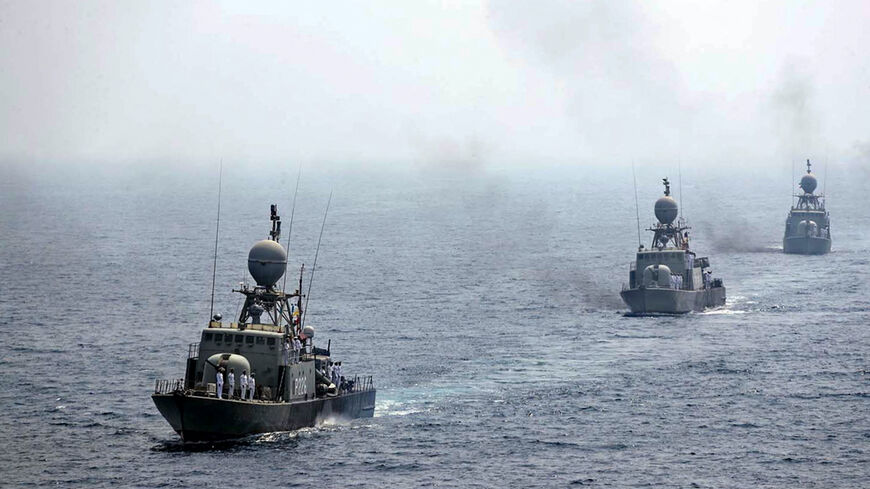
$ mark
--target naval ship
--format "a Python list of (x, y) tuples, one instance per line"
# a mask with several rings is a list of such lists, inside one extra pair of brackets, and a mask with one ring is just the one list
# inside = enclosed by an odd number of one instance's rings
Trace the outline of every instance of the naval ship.
[[(259, 433), (286, 431), (315, 426), (325, 421), (370, 417), (374, 415), (376, 390), (370, 377), (344, 375), (340, 378), (331, 371), (337, 367), (330, 354), (331, 342), (324, 348), (314, 347), (314, 327), (304, 324), (302, 281), (303, 266), (300, 270), (298, 288), (290, 294), (275, 285), (286, 272), (288, 254), (280, 243), (280, 220), (276, 205), (271, 205), (272, 230), (268, 238), (254, 244), (248, 255), (248, 269), (257, 286), (242, 283), (237, 291), (246, 298), (237, 322), (221, 322), (221, 314), (215, 314), (201, 332), (199, 341), (189, 345), (184, 378), (156, 381), (152, 398), (158, 410), (185, 442), (226, 440)], [(242, 373), (255, 375), (255, 391), (241, 392), (240, 386)], [(236, 389), (229, 390), (228, 374), (233, 371)], [(294, 343), (303, 349), (293, 349)]]
[(816, 178), (811, 172), (811, 164), (808, 158), (807, 163), (807, 172), (800, 180), (799, 187), (803, 190), (803, 194), (793, 196), (798, 198), (797, 205), (792, 207), (787, 217), (783, 241), (783, 249), (785, 253), (816, 255), (830, 253), (831, 245), (830, 224), (829, 215), (825, 208), (823, 194), (817, 195), (813, 193), (818, 183)]
[(655, 233), (649, 250), (640, 245), (634, 262), (630, 264), (629, 283), (624, 285), (620, 295), (630, 309), (632, 315), (663, 314), (680, 314), (725, 305), (725, 289), (720, 278), (713, 279), (708, 257), (698, 257), (689, 247), (688, 227), (682, 218), (678, 218), (678, 204), (670, 195), (670, 182), (664, 177), (665, 194), (655, 202), (654, 211), (658, 223), (647, 229)]

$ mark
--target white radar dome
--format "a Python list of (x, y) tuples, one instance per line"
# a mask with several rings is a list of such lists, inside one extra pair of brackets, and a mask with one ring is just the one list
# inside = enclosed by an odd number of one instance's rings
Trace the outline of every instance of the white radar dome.
[(249, 253), (248, 260), (248, 268), (251, 275), (259, 286), (270, 287), (274, 285), (283, 275), (286, 269), (287, 253), (283, 247), (277, 242), (268, 239), (257, 242), (253, 245)]
[(655, 201), (654, 212), (656, 217), (661, 224), (670, 224), (678, 217), (678, 206), (675, 200), (669, 196), (664, 196)]

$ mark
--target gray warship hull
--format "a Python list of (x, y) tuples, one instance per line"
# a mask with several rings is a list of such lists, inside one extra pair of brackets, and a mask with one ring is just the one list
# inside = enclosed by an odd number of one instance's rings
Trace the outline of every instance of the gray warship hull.
[(229, 440), (255, 434), (282, 431), (287, 431), (316, 426), (326, 421), (370, 418), (374, 415), (376, 389), (347, 393), (337, 396), (287, 402), (257, 402), (223, 399), (185, 394), (181, 392), (151, 395), (158, 410), (185, 442)]
[(783, 240), (783, 252), (791, 254), (818, 255), (829, 253), (831, 249), (831, 241), (829, 238), (809, 236), (795, 236), (793, 237), (785, 237)]
[(623, 290), (620, 295), (630, 309), (632, 314), (638, 315), (651, 314), (683, 314), (695, 311), (702, 311), (707, 308), (717, 307), (725, 304), (725, 287), (714, 287), (709, 289), (693, 290), (679, 290), (663, 288), (639, 288)]

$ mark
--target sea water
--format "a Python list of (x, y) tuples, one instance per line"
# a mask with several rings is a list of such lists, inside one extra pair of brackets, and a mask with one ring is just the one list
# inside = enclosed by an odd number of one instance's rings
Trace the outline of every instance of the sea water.
[[(215, 444), (183, 445), (149, 400), (155, 379), (182, 377), (187, 350), (208, 321), (217, 198), (216, 170), (167, 166), (96, 172), (16, 170), (0, 183), (0, 425), (2, 486), (103, 487), (566, 487), (866, 487), (870, 482), (870, 400), (868, 351), (870, 346), (870, 204), (861, 179), (831, 172), (832, 253), (824, 256), (784, 255), (780, 245), (789, 202), (789, 175), (760, 171), (735, 178), (731, 172), (683, 168), (682, 183), (669, 169), (645, 168), (637, 174), (641, 227), (652, 224), (652, 202), (662, 193), (660, 178), (667, 176), (691, 226), (691, 245), (728, 287), (725, 307), (678, 317), (625, 317), (619, 294), (638, 243), (631, 169), (569, 167), (494, 169), (307, 168), (303, 173), (290, 239), (289, 290), (297, 288), (299, 264), (306, 264), (305, 290), (329, 191), (334, 191), (311, 290), (308, 318), (320, 345), (329, 341), (348, 374), (374, 375), (378, 396), (375, 418)], [(235, 319), (242, 297), (229, 290), (246, 280), (246, 252), (256, 240), (267, 238), (269, 204), (278, 202), (287, 242), (296, 165), (250, 168), (226, 164), (223, 185), (214, 311)], [(640, 231), (647, 247), (652, 233)]]

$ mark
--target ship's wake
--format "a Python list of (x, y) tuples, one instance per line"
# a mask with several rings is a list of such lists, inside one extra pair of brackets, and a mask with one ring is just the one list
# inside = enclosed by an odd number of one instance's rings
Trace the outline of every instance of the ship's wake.
[(698, 313), (704, 315), (733, 315), (744, 314), (749, 311), (743, 310), (736, 310), (727, 308), (727, 306), (717, 308), (708, 310)]
[(404, 416), (425, 411), (421, 406), (413, 402), (390, 399), (376, 400), (374, 417), (389, 416)]
[(743, 308), (743, 305), (748, 303), (745, 296), (730, 296), (726, 298), (726, 302), (724, 305), (699, 312), (697, 313), (701, 315), (736, 315), (748, 313), (749, 311)]
[(459, 395), (467, 394), (475, 389), (471, 386), (465, 385), (460, 386), (450, 383), (445, 384), (435, 383), (428, 383), (402, 388), (379, 391), (380, 398), (376, 399), (374, 417), (391, 416), (405, 416), (429, 411), (435, 409), (447, 399)]

